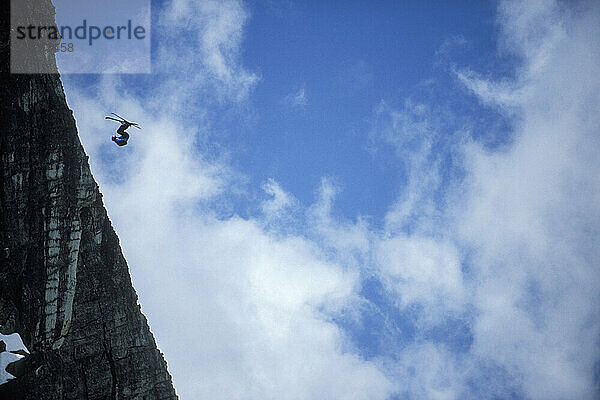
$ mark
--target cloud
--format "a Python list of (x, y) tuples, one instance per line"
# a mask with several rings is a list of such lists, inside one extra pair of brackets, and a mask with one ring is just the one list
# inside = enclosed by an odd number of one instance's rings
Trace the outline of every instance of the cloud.
[(385, 217), (385, 230), (390, 234), (416, 229), (428, 234), (437, 231), (441, 233), (444, 229), (442, 209), (447, 196), (445, 191), (456, 178), (456, 171), (462, 160), (461, 146), (465, 142), (466, 132), (452, 113), (441, 106), (419, 102), (407, 98), (399, 109), (383, 101), (376, 107), (372, 121), (373, 127), (370, 135), (373, 142), (373, 148), (376, 153), (383, 146), (391, 147), (396, 154), (396, 168), (401, 170), (405, 178), (399, 198), (391, 206)]
[(459, 399), (465, 390), (465, 372), (462, 365), (457, 363), (455, 356), (441, 346), (436, 346), (430, 343), (419, 343), (411, 346), (403, 350), (400, 360), (392, 367), (397, 371), (399, 380), (403, 382), (401, 392), (409, 398), (418, 398), (442, 400)]
[(515, 82), (511, 81), (495, 82), (491, 82), (478, 76), (474, 71), (468, 70), (455, 71), (454, 72), (459, 81), (468, 89), (476, 95), (481, 102), (489, 106), (497, 107), (507, 114), (514, 114), (516, 108), (520, 105), (522, 94), (518, 88), (514, 87)]
[(308, 99), (305, 92), (305, 88), (304, 86), (301, 88), (296, 92), (288, 94), (285, 98), (285, 102), (295, 107), (302, 107), (307, 105), (308, 103)]
[(266, 219), (271, 220), (275, 219), (280, 222), (285, 217), (287, 212), (294, 208), (298, 207), (298, 201), (282, 189), (280, 185), (274, 179), (270, 179), (263, 185), (263, 189), (271, 198), (262, 202), (261, 209)]
[[(386, 398), (392, 385), (376, 366), (344, 351), (344, 336), (339, 327), (328, 321), (327, 314), (340, 308), (356, 290), (357, 276), (328, 261), (314, 244), (299, 237), (288, 236), (280, 240), (268, 234), (254, 221), (235, 218), (222, 221), (209, 217), (169, 217), (156, 236), (157, 228), (146, 224), (142, 227), (153, 233), (142, 242), (126, 239), (136, 237), (137, 231), (131, 228), (141, 216), (129, 215), (130, 222), (120, 216), (123, 244), (141, 295), (141, 301), (168, 359), (178, 390), (184, 398), (311, 398), (320, 393), (328, 393), (330, 398)], [(154, 216), (150, 204), (136, 212), (147, 219)]]
[[(243, 101), (260, 79), (256, 74), (246, 71), (239, 62), (243, 28), (249, 15), (241, 2), (233, 0), (227, 1), (213, 1), (174, 0), (165, 9), (161, 10), (156, 29), (156, 39), (159, 43), (158, 54), (153, 65), (155, 73), (166, 73), (167, 85), (178, 91), (194, 91), (201, 87), (206, 87), (214, 91), (212, 97), (224, 101)], [(186, 85), (180, 85), (182, 79), (185, 79)]]
[[(440, 324), (448, 314), (465, 312), (473, 340), (465, 359), (450, 357), (445, 362), (450, 371), (440, 371), (436, 379), (451, 381), (457, 390), (427, 394), (435, 385), (424, 371), (416, 380), (425, 387), (411, 389), (415, 397), (443, 396), (460, 399), (489, 377), (479, 375), (473, 370), (492, 364), (494, 376), (505, 376), (500, 384), (533, 399), (597, 398), (597, 367), (600, 357), (598, 338), (600, 334), (598, 261), (600, 253), (596, 244), (600, 238), (600, 213), (597, 205), (600, 198), (600, 164), (597, 159), (600, 98), (600, 52), (593, 39), (600, 31), (600, 8), (584, 2), (576, 9), (567, 9), (552, 2), (502, 2), (499, 9), (504, 51), (513, 51), (522, 61), (513, 80), (485, 80), (469, 69), (456, 71), (457, 77), (484, 105), (496, 107), (515, 121), (515, 142), (509, 147), (493, 151), (471, 139), (453, 133), (453, 123), (438, 120), (434, 106), (408, 102), (398, 111), (384, 103), (377, 109), (375, 121), (376, 139), (397, 149), (400, 164), (407, 170), (408, 187), (387, 215), (388, 236), (379, 242), (378, 259), (381, 280), (401, 297), (400, 308), (413, 304), (422, 305), (427, 311), (415, 317), (427, 326)], [(444, 134), (458, 140), (448, 150), (460, 164), (465, 178), (441, 181), (448, 164), (436, 144)], [(419, 364), (420, 357), (405, 348), (398, 363), (398, 381), (412, 381), (402, 371)], [(436, 352), (442, 352), (448, 343), (425, 338), (423, 329), (415, 334)], [(447, 194), (440, 203), (437, 188), (442, 188)], [(454, 373), (461, 368), (468, 368), (467, 373)]]
[(323, 177), (317, 191), (317, 199), (306, 211), (306, 220), (309, 226), (308, 233), (312, 239), (333, 254), (348, 268), (364, 268), (368, 266), (372, 242), (372, 233), (369, 229), (368, 218), (357, 217), (355, 221), (347, 221), (335, 216), (333, 212), (335, 199), (341, 189), (336, 185), (331, 178)]
[(375, 252), (377, 262), (382, 268), (381, 274), (396, 291), (403, 307), (415, 302), (438, 308), (460, 310), (464, 305), (465, 288), (463, 286), (461, 268), (461, 261), (456, 247), (451, 244), (443, 242), (434, 238), (412, 235), (408, 236), (398, 235), (378, 242)]
[[(551, 2), (539, 2), (535, 6), (517, 2), (503, 4), (500, 8), (505, 41), (525, 59), (515, 83), (517, 89), (507, 91), (514, 97), (518, 112), (517, 139), (510, 152), (489, 153), (477, 147), (467, 150), (471, 183), (464, 212), (459, 214), (458, 226), (462, 238), (475, 248), (479, 283), (474, 301), (481, 314), (474, 327), (475, 336), (474, 353), (499, 362), (522, 376), (524, 389), (530, 398), (594, 398), (598, 393), (593, 368), (600, 358), (597, 341), (600, 330), (597, 262), (600, 258), (597, 245), (600, 229), (600, 213), (598, 209), (600, 164), (594, 155), (599, 150), (598, 131), (600, 120), (596, 111), (600, 106), (600, 52), (593, 39), (599, 33), (599, 6), (586, 3), (581, 10), (567, 12)], [(471, 87), (477, 95), (502, 101), (504, 88), (497, 92), (495, 82), (487, 82), (491, 91), (476, 85)]]

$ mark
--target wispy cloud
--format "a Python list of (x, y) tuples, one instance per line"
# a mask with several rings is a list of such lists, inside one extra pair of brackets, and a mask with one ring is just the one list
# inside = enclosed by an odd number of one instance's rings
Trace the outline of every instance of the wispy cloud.
[(288, 94), (285, 98), (285, 102), (293, 106), (298, 107), (302, 107), (307, 105), (308, 104), (308, 100), (305, 89), (305, 85), (298, 90), (298, 91)]
[[(476, 337), (474, 350), (476, 354), (492, 359), (521, 374), (526, 393), (533, 398), (593, 398), (597, 393), (593, 367), (600, 357), (596, 339), (600, 331), (598, 313), (600, 277), (596, 267), (600, 254), (594, 243), (599, 240), (600, 214), (596, 205), (600, 194), (600, 186), (596, 178), (600, 172), (600, 165), (592, 153), (598, 150), (598, 114), (589, 111), (600, 106), (596, 93), (600, 87), (600, 51), (592, 39), (599, 31), (600, 11), (597, 5), (585, 4), (588, 9), (565, 13), (552, 2), (530, 7), (523, 3), (504, 3), (501, 9), (505, 38), (526, 60), (514, 86), (520, 89), (514, 98), (518, 107), (517, 141), (509, 153), (488, 154), (477, 148), (469, 150), (471, 178), (468, 201), (459, 225), (461, 236), (475, 247), (480, 280), (474, 301), (481, 314), (474, 327)], [(481, 89), (474, 91), (485, 98), (491, 96), (503, 101), (503, 90), (498, 92)]]
[[(500, 6), (503, 40), (524, 60), (514, 82), (484, 80), (469, 72), (458, 73), (460, 80), (485, 103), (500, 105), (517, 120), (514, 145), (507, 151), (490, 152), (472, 141), (454, 148), (463, 154), (464, 179), (457, 182), (461, 195), (442, 209), (444, 215), (451, 216), (445, 238), (433, 237), (426, 239), (428, 249), (418, 246), (423, 239), (418, 235), (410, 235), (389, 244), (389, 262), (381, 261), (383, 278), (397, 275), (403, 300), (430, 305), (432, 299), (413, 297), (422, 276), (430, 292), (443, 297), (442, 309), (472, 305), (478, 316), (470, 321), (473, 343), (468, 358), (473, 365), (484, 362), (497, 365), (510, 376), (519, 376), (518, 385), (527, 397), (536, 399), (593, 398), (599, 393), (594, 372), (600, 356), (597, 345), (600, 330), (597, 261), (600, 256), (596, 245), (600, 231), (600, 215), (596, 206), (600, 193), (598, 179), (600, 165), (592, 153), (598, 150), (598, 114), (591, 111), (600, 107), (597, 94), (600, 84), (600, 51), (591, 38), (599, 31), (600, 11), (596, 5), (586, 4), (585, 9), (566, 13), (552, 2), (539, 2), (530, 7), (526, 3), (508, 2)], [(426, 120), (408, 118), (389, 109), (393, 136), (384, 133), (385, 141), (408, 151), (412, 157), (427, 153), (431, 124)], [(443, 167), (430, 159), (423, 163), (418, 159), (411, 164), (428, 176), (439, 176)], [(414, 134), (419, 135), (417, 151), (410, 151)], [(467, 263), (469, 274), (463, 274), (457, 263)], [(455, 374), (440, 371), (449, 380), (458, 378)], [(450, 365), (458, 366), (459, 360), (450, 357)], [(410, 188), (409, 193), (424, 192)], [(416, 182), (428, 182), (419, 176)], [(438, 254), (446, 255), (434, 261)]]
[[(160, 43), (153, 67), (157, 73), (167, 73), (165, 77), (172, 90), (177, 93), (176, 98), (181, 96), (181, 91), (192, 92), (206, 86), (215, 91), (211, 97), (226, 101), (243, 101), (259, 80), (258, 76), (242, 67), (239, 61), (243, 29), (249, 15), (240, 1), (212, 1), (174, 0), (159, 14), (156, 40)], [(186, 84), (181, 86), (181, 80), (185, 80)]]

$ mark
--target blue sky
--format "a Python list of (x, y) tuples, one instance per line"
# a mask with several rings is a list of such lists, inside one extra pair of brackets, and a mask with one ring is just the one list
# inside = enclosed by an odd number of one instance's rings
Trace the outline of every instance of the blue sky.
[[(598, 5), (583, 1), (573, 5), (548, 0), (531, 2), (259, 2), (176, 0), (152, 3), (152, 75), (62, 75), (66, 94), (113, 223), (119, 235), (142, 304), (182, 399), (316, 399), (535, 399), (594, 398), (598, 395), (599, 277), (600, 187), (598, 181), (600, 54), (594, 39), (600, 30)], [(102, 118), (112, 110), (142, 124), (143, 132), (133, 132), (129, 146), (118, 148), (109, 139), (116, 127)]]
[[(432, 101), (437, 105), (453, 105), (459, 96), (472, 107), (473, 116), (485, 117), (486, 112), (448, 77), (450, 66), (441, 49), (470, 37), (468, 48), (456, 62), (467, 64), (498, 61), (495, 43), (494, 3), (466, 2), (458, 7), (432, 3), (425, 8), (420, 2), (408, 2), (400, 6), (391, 2), (352, 2), (342, 5), (332, 2), (274, 3), (257, 2), (248, 6), (250, 17), (245, 30), (240, 60), (246, 68), (259, 76), (260, 80), (244, 109), (251, 114), (240, 121), (238, 111), (230, 112), (228, 104), (216, 110), (214, 118), (225, 134), (217, 139), (233, 152), (233, 163), (238, 169), (249, 172), (257, 183), (272, 177), (307, 204), (313, 201), (315, 187), (324, 174), (333, 178), (342, 187), (337, 212), (350, 219), (358, 215), (370, 215), (379, 223), (391, 202), (399, 195), (399, 186), (389, 182), (402, 183), (402, 169), (388, 167), (397, 161), (382, 148), (374, 153), (371, 135), (375, 110), (381, 101), (401, 104), (407, 97)], [(494, 68), (493, 73), (505, 73), (499, 68)]]

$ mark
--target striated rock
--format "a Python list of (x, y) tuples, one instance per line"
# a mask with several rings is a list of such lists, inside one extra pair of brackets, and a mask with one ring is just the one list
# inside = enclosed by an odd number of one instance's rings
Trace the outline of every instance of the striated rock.
[[(91, 174), (86, 155), (79, 140), (72, 112), (67, 106), (59, 74), (9, 75), (9, 10), (0, 10), (3, 29), (0, 35), (0, 101), (1, 105), (0, 134), (0, 332), (4, 334), (18, 333), (31, 353), (12, 367), (19, 377), (0, 387), (0, 399), (177, 399), (166, 365), (140, 308), (119, 243), (102, 202), (102, 196)], [(54, 21), (54, 9), (49, 0), (23, 0), (26, 6), (38, 13), (47, 13)], [(55, 62), (53, 53), (47, 49), (34, 62)]]

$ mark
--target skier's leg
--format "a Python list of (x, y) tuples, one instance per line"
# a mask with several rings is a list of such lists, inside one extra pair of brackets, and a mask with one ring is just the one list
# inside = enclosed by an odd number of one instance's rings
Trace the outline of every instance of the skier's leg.
[(121, 124), (117, 131), (120, 135), (122, 135), (126, 132), (124, 131), (129, 128), (129, 124), (125, 123)]

